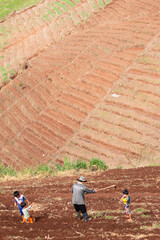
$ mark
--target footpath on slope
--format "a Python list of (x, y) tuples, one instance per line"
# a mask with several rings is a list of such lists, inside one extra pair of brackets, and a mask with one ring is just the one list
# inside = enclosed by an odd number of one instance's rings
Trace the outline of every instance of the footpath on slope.
[(6, 85), (11, 79), (9, 78), (14, 79), (18, 72), (27, 67), (27, 61), (49, 46), (51, 44), (58, 41), (67, 35), (71, 34), (77, 26), (87, 21), (93, 14), (101, 11), (107, 5), (114, 1), (112, 0), (55, 0), (57, 1), (49, 0), (45, 0), (38, 4), (28, 8), (22, 11), (13, 14), (0, 23), (0, 88)]

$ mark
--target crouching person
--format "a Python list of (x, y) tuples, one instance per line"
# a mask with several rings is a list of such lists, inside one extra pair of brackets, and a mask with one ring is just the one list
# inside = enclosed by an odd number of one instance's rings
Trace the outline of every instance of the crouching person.
[(22, 202), (21, 205), (22, 210), (23, 214), (23, 222), (27, 223), (31, 223), (35, 222), (35, 218), (30, 216), (29, 210), (34, 204), (33, 202), (31, 205), (27, 207), (25, 202)]
[(85, 204), (85, 194), (88, 193), (94, 193), (97, 191), (93, 190), (89, 190), (84, 184), (84, 182), (87, 182), (83, 176), (81, 176), (78, 180), (77, 178), (77, 183), (75, 183), (72, 187), (72, 202), (76, 211), (78, 219), (81, 219), (80, 211), (81, 213), (82, 211), (83, 217), (86, 223), (88, 220), (88, 216)]

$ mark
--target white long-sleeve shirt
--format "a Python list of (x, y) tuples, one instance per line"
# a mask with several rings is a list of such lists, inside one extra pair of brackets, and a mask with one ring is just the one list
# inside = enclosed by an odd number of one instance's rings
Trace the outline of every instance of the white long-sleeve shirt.
[(24, 215), (24, 218), (27, 219), (30, 217), (29, 210), (31, 207), (31, 205), (26, 208), (23, 208), (22, 211)]

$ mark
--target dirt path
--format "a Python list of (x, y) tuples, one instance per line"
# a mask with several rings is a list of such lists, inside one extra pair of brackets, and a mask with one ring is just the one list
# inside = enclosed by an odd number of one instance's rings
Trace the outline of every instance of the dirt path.
[[(79, 176), (78, 172), (76, 176), (56, 177), (52, 177), (40, 179), (18, 181), (13, 181), (1, 183), (0, 192), (1, 196), (0, 211), (0, 239), (4, 240), (15, 239), (30, 239), (54, 239), (58, 240), (65, 239), (89, 239), (99, 240), (103, 239), (114, 240), (121, 240), (127, 237), (128, 240), (158, 240), (160, 233), (160, 224), (159, 220), (160, 214), (160, 208), (159, 204), (160, 196), (160, 168), (153, 168), (142, 168), (126, 170), (109, 170), (99, 173), (93, 172), (86, 176), (88, 181), (87, 186), (92, 189), (96, 189), (114, 184), (118, 185), (115, 193), (114, 190), (108, 190), (91, 195), (86, 196), (86, 202), (89, 215), (91, 220), (87, 223), (83, 221), (78, 221), (75, 215), (71, 201), (71, 189), (72, 185)], [(37, 222), (32, 225), (25, 225), (20, 223), (21, 219), (18, 209), (13, 207), (13, 198), (12, 194), (14, 190), (19, 190), (31, 201), (36, 203), (31, 212), (37, 218)], [(122, 205), (118, 203), (118, 199), (121, 197), (121, 193), (124, 188), (128, 188), (130, 193), (131, 201), (131, 209), (133, 213), (133, 223), (128, 223), (125, 219), (125, 213)]]
[[(5, 87), (0, 91), (0, 149), (0, 157), (5, 164), (18, 167), (34, 165), (52, 160), (63, 162), (65, 155), (70, 160), (98, 158), (105, 161), (110, 167), (128, 167), (160, 164), (160, 128), (159, 124), (160, 116), (159, 111), (160, 89), (159, 81), (160, 73), (159, 36), (160, 7), (157, 0), (150, 3), (138, 0), (126, 1), (116, 1), (104, 8), (103, 12), (93, 15), (86, 23), (81, 25), (70, 35), (49, 46), (46, 50), (40, 53), (29, 61), (27, 68)], [(40, 38), (41, 45), (46, 46), (44, 39)], [(33, 49), (37, 45), (32, 42)]]

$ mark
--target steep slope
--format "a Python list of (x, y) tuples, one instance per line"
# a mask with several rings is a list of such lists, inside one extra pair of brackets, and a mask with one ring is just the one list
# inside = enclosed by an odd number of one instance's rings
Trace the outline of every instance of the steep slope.
[(82, 26), (78, 27), (76, 32), (51, 45), (44, 51), (31, 60), (27, 68), (5, 87), (1, 91), (1, 131), (0, 140), (1, 148), (0, 157), (5, 164), (22, 167), (52, 160), (62, 162), (66, 155), (69, 160), (83, 159), (88, 160), (93, 157), (102, 159), (111, 167), (122, 166), (129, 167), (160, 163), (160, 152), (159, 145), (160, 141), (159, 110), (160, 90), (159, 79), (160, 75), (159, 34), (160, 7), (157, 0), (150, 3), (137, 0), (130, 1), (116, 1), (99, 14), (98, 13)]

